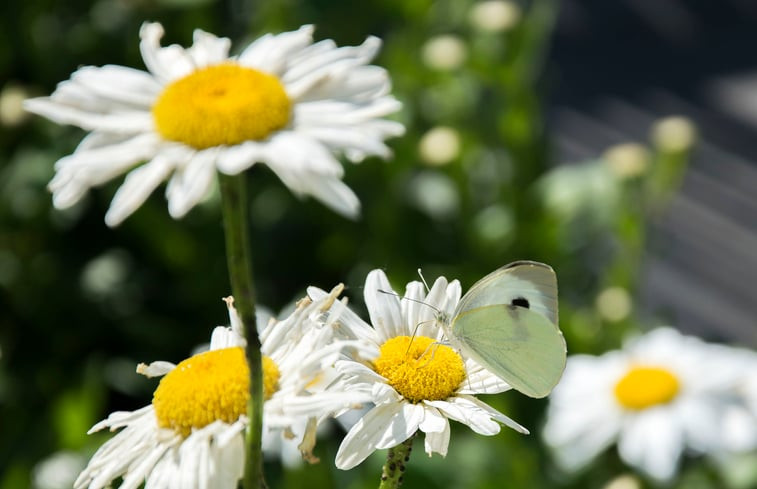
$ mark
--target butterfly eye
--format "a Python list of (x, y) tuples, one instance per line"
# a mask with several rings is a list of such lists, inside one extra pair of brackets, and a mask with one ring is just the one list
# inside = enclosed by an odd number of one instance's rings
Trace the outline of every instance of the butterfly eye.
[(517, 297), (511, 301), (511, 306), (517, 306), (522, 307), (528, 309), (530, 306), (529, 302), (526, 298), (522, 297)]

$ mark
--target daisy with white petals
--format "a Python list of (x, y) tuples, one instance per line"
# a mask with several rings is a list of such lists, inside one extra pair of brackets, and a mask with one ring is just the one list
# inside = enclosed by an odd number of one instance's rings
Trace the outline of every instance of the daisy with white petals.
[(620, 458), (628, 465), (659, 481), (670, 481), (676, 474), (680, 460), (685, 453), (718, 455), (755, 446), (757, 438), (753, 415), (739, 393), (755, 364), (754, 354), (745, 350), (706, 343), (697, 338), (683, 335), (671, 328), (660, 328), (628, 342), (622, 350), (608, 352), (600, 356), (576, 355), (569, 357), (562, 380), (551, 394), (544, 439), (553, 450), (560, 465), (569, 470), (580, 470), (610, 446), (616, 443)]
[(230, 41), (199, 30), (195, 31), (193, 45), (186, 49), (176, 45), (160, 47), (163, 28), (159, 23), (145, 23), (140, 30), (140, 49), (148, 72), (115, 65), (81, 67), (49, 97), (26, 100), (26, 109), (59, 123), (76, 125), (90, 132), (73, 153), (56, 162), (56, 173), (49, 185), (55, 207), (66, 208), (78, 202), (89, 189), (126, 173), (126, 178), (116, 194), (105, 219), (108, 225), (116, 226), (139, 207), (159, 184), (168, 180), (166, 195), (170, 214), (177, 219), (185, 215), (210, 190), (217, 170), (233, 176), (257, 163), (267, 164), (293, 193), (312, 195), (338, 212), (352, 217), (359, 212), (359, 202), (353, 192), (341, 181), (343, 169), (335, 157), (342, 154), (355, 163), (368, 155), (391, 156), (384, 139), (404, 133), (402, 124), (381, 118), (398, 110), (401, 104), (389, 95), (390, 81), (385, 69), (367, 64), (375, 57), (382, 42), (371, 36), (360, 46), (338, 48), (331, 39), (313, 43), (313, 26), (304, 26), (295, 31), (261, 37), (236, 56), (229, 56)]
[[(137, 367), (137, 371), (149, 377), (164, 376), (154, 394), (152, 404), (133, 412), (115, 412), (92, 428), (89, 433), (106, 428), (121, 431), (98, 450), (75, 483), (75, 489), (97, 489), (108, 487), (115, 479), (122, 478), (121, 489), (138, 487), (145, 481), (145, 489), (160, 489), (178, 487), (189, 489), (207, 487), (222, 489), (235, 489), (243, 473), (245, 455), (244, 436), (249, 388), (249, 371), (245, 357), (241, 322), (229, 297), (228, 304), (231, 327), (217, 327), (213, 332), (209, 351), (197, 354), (175, 365), (168, 362), (155, 362)], [(331, 330), (316, 322), (331, 305), (341, 288), (317, 301), (303, 299), (291, 315), (280, 322), (273, 320), (261, 330), (264, 390), (263, 436), (295, 438), (304, 456), (311, 457), (317, 424), (330, 413), (352, 403), (348, 393), (329, 393), (317, 387), (325, 367), (333, 364), (342, 346), (332, 340)], [(284, 409), (291, 402), (312, 407), (309, 411), (300, 410), (297, 416), (286, 413)]]
[[(463, 358), (451, 348), (440, 343), (443, 339), (442, 332), (436, 322), (436, 311), (452, 313), (460, 298), (461, 289), (458, 281), (447, 282), (443, 277), (436, 280), (427, 295), (421, 282), (408, 283), (404, 299), (394, 293), (382, 270), (373, 270), (367, 277), (364, 291), (365, 299), (373, 328), (337, 302), (332, 308), (339, 316), (339, 322), (366, 343), (363, 353), (367, 362), (343, 360), (334, 365), (342, 378), (338, 389), (361, 395), (375, 404), (348, 432), (337, 453), (336, 467), (346, 470), (358, 465), (375, 450), (394, 447), (406, 441), (419, 430), (425, 433), (425, 453), (446, 455), (450, 436), (450, 419), (463, 423), (479, 434), (493, 435), (499, 432), (501, 423), (522, 433), (529, 433), (526, 429), (478, 399), (473, 395), (498, 393), (511, 389), (506, 383), (471, 360)], [(312, 288), (307, 291), (312, 298), (324, 297), (324, 292)]]

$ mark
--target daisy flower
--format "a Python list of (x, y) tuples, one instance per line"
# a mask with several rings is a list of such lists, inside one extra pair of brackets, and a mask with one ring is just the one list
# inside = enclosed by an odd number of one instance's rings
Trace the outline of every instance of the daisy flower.
[[(461, 295), (460, 283), (456, 280), (449, 283), (441, 276), (426, 294), (422, 282), (411, 282), (407, 286), (404, 298), (393, 292), (385, 274), (380, 270), (374, 270), (366, 277), (364, 295), (373, 328), (337, 301), (331, 309), (339, 314), (339, 322), (349, 334), (362, 340), (365, 345), (361, 353), (367, 361), (341, 360), (334, 365), (342, 379), (336, 390), (352, 392), (375, 404), (349, 431), (340, 446), (336, 458), (336, 466), (344, 471), (362, 463), (374, 450), (394, 447), (406, 441), (419, 430), (425, 433), (425, 451), (429, 456), (436, 453), (446, 456), (450, 435), (450, 419), (463, 423), (479, 434), (494, 435), (500, 431), (500, 423), (523, 433), (529, 433), (524, 427), (476, 398), (474, 394), (491, 394), (509, 390), (510, 386), (471, 360), (462, 358), (455, 350), (442, 344), (442, 332), (436, 322), (437, 311), (452, 313)], [(323, 297), (326, 293), (310, 287), (308, 294), (315, 299)]]
[(746, 406), (735, 393), (746, 379), (748, 355), (734, 354), (737, 349), (706, 343), (695, 337), (683, 335), (671, 328), (659, 328), (627, 343), (622, 350), (608, 352), (600, 356), (576, 355), (569, 357), (563, 378), (551, 395), (546, 424), (543, 434), (546, 442), (554, 451), (557, 462), (567, 470), (579, 470), (610, 446), (616, 443), (620, 459), (655, 480), (668, 481), (675, 476), (679, 462), (685, 452), (714, 454), (739, 448), (739, 444), (750, 445), (743, 435), (747, 432), (756, 433)]
[[(145, 489), (182, 488), (236, 488), (243, 471), (245, 457), (244, 436), (249, 388), (249, 371), (245, 357), (241, 323), (231, 298), (227, 298), (231, 327), (216, 327), (212, 334), (209, 350), (195, 355), (175, 365), (168, 362), (156, 362), (138, 365), (137, 372), (149, 377), (163, 376), (150, 404), (133, 412), (115, 412), (92, 428), (90, 433), (107, 428), (121, 431), (98, 450), (75, 482), (75, 489), (109, 487), (114, 480), (122, 478), (121, 488), (136, 488), (145, 482)], [(332, 341), (330, 328), (319, 327), (319, 319), (342, 289), (338, 287), (318, 301), (303, 298), (289, 317), (281, 321), (272, 320), (261, 331), (264, 389), (263, 430), (270, 443), (277, 437), (296, 440), (303, 455), (311, 460), (317, 426), (330, 412), (343, 408), (351, 402), (349, 393), (331, 393), (317, 387), (325, 367), (336, 361), (342, 344)], [(309, 405), (311, 410), (300, 409), (295, 417), (284, 410), (290, 401), (300, 406)]]
[(381, 118), (400, 109), (400, 103), (389, 95), (390, 81), (385, 69), (368, 64), (376, 55), (382, 42), (371, 36), (360, 46), (338, 48), (331, 39), (313, 43), (313, 26), (306, 25), (295, 31), (260, 37), (236, 56), (229, 56), (230, 41), (196, 29), (192, 46), (185, 49), (178, 45), (160, 46), (164, 30), (159, 23), (145, 23), (140, 30), (140, 48), (147, 72), (121, 66), (83, 67), (74, 72), (69, 80), (59, 84), (52, 96), (27, 100), (26, 109), (59, 123), (76, 125), (89, 132), (72, 155), (61, 158), (55, 165), (56, 173), (49, 185), (56, 208), (66, 208), (78, 202), (89, 189), (127, 173), (105, 217), (107, 225), (116, 226), (136, 210), (162, 181), (168, 181), (166, 192), (169, 212), (175, 219), (183, 216), (209, 192), (217, 170), (233, 176), (259, 162), (268, 165), (292, 192), (311, 195), (342, 214), (353, 216), (359, 212), (359, 202), (353, 192), (340, 180), (344, 172), (335, 155), (343, 155), (354, 163), (371, 154), (387, 158), (391, 152), (383, 142), (387, 137), (403, 134), (403, 125)]

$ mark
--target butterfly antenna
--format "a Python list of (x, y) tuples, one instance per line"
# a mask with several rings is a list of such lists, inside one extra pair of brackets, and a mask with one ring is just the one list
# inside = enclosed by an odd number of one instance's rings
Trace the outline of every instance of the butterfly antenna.
[(407, 297), (401, 296), (397, 293), (393, 291), (388, 291), (381, 289), (376, 289), (381, 293), (392, 295), (399, 298), (401, 300), (405, 300), (421, 304), (426, 306), (432, 309), (437, 313), (443, 312), (438, 308), (424, 301)]
[(417, 271), (418, 274), (426, 289), (427, 294), (430, 290), (430, 289), (426, 281), (424, 276), (423, 276), (421, 268), (418, 268)]

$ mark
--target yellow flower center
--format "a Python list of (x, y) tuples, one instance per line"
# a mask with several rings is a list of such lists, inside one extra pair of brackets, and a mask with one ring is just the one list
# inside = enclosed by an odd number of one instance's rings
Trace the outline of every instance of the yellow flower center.
[[(172, 429), (185, 437), (190, 434), (193, 428), (201, 428), (217, 420), (232, 423), (247, 412), (247, 402), (249, 398), (249, 372), (243, 348), (233, 347), (200, 353), (181, 362), (173, 370), (163, 377), (153, 396), (153, 402), (159, 426)], [(280, 373), (275, 362), (268, 357), (263, 356), (264, 399), (269, 399), (277, 390)]]
[(671, 371), (659, 367), (637, 366), (630, 369), (615, 385), (614, 393), (618, 401), (623, 407), (633, 410), (642, 410), (653, 406), (667, 403), (674, 399), (679, 392), (680, 384), (678, 379)]
[(275, 131), (281, 129), (289, 122), (291, 111), (291, 101), (277, 77), (230, 62), (200, 69), (167, 85), (153, 106), (152, 111), (157, 131), (164, 139), (181, 142), (192, 147), (199, 149), (222, 145), (233, 145), (249, 140), (263, 140)]
[(410, 402), (415, 403), (425, 400), (443, 400), (448, 398), (454, 393), (465, 378), (464, 363), (458, 354), (450, 347), (438, 344), (432, 338), (417, 336), (413, 338), (406, 336), (398, 336), (387, 341), (380, 347), (380, 355), (374, 362), (374, 370), (384, 377), (393, 388)]

